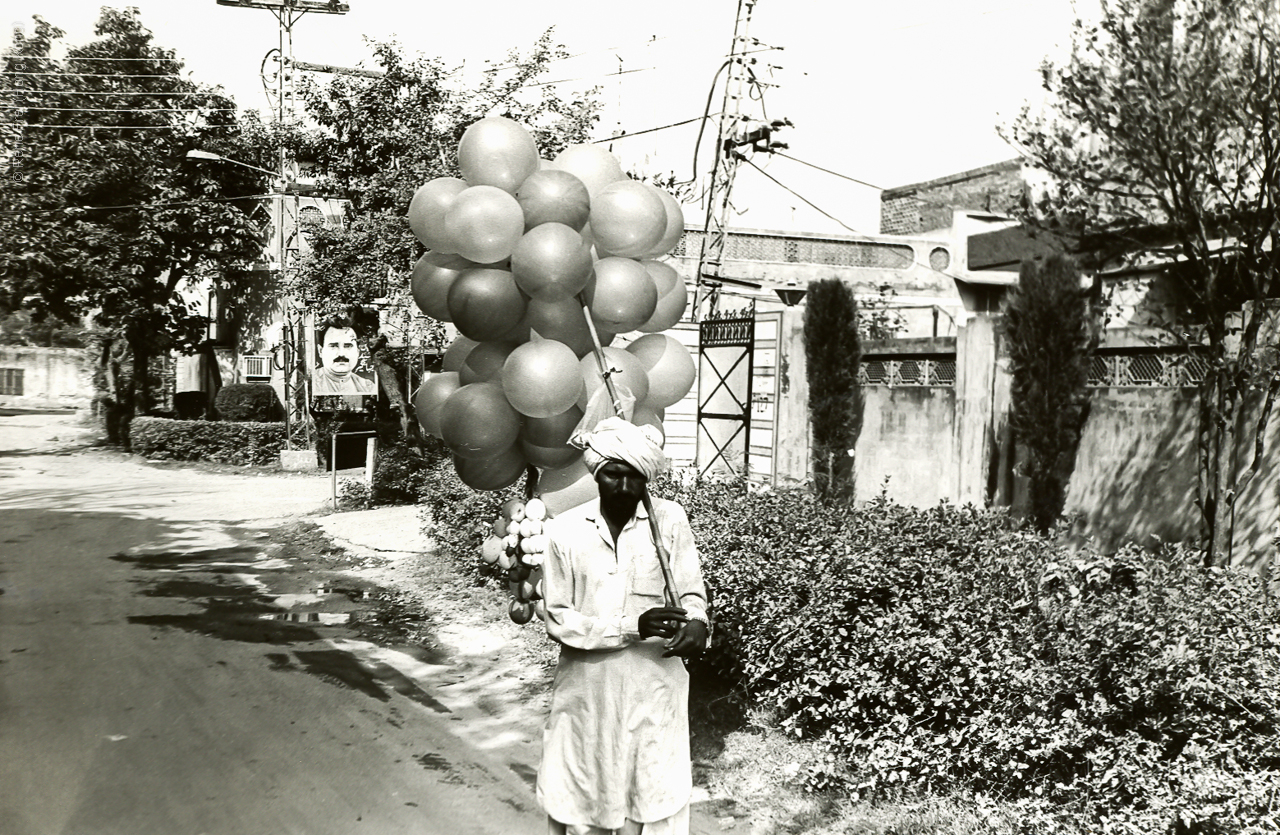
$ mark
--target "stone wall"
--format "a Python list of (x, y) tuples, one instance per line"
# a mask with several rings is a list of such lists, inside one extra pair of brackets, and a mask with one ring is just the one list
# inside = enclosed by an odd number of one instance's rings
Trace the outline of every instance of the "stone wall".
[(0, 405), (16, 408), (86, 408), (92, 402), (92, 376), (83, 361), (81, 349), (16, 346), (0, 346), (0, 370), (21, 371), (22, 393), (0, 394)]

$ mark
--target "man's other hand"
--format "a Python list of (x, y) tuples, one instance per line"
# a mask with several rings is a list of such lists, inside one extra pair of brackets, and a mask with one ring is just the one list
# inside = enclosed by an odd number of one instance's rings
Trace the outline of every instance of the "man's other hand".
[(682, 625), (688, 622), (686, 610), (682, 608), (670, 607), (657, 607), (649, 610), (640, 615), (638, 619), (638, 631), (641, 638), (658, 637), (665, 639), (671, 639), (676, 636)]
[(672, 638), (667, 641), (667, 649), (664, 653), (664, 657), (678, 656), (686, 659), (694, 657), (702, 652), (706, 647), (709, 635), (708, 625), (700, 620), (687, 620)]

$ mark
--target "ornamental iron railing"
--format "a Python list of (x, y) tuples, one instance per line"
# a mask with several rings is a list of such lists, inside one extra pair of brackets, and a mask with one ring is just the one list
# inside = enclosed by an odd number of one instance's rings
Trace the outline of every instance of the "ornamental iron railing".
[(860, 364), (858, 378), (861, 385), (882, 385), (890, 387), (920, 386), (955, 387), (957, 362), (953, 357), (892, 357), (874, 356), (863, 358)]

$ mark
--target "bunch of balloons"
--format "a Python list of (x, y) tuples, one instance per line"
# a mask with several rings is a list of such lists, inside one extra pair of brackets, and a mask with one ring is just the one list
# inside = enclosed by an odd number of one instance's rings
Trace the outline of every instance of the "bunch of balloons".
[[(432, 179), (415, 192), (408, 210), (409, 226), (428, 250), (415, 265), (411, 281), (414, 299), (424, 314), (455, 325), (460, 335), (443, 357), (443, 372), (429, 377), (413, 397), (422, 429), (442, 439), (452, 452), (459, 477), (474, 490), (499, 490), (514, 484), (530, 465), (540, 468), (539, 493), (552, 515), (596, 496), (595, 486), (576, 449), (567, 443), (594, 391), (605, 384), (599, 359), (603, 359), (613, 383), (635, 398), (631, 421), (662, 427), (663, 410), (685, 397), (696, 375), (693, 359), (681, 343), (664, 333), (681, 318), (687, 303), (685, 284), (663, 257), (679, 242), (685, 225), (678, 201), (659, 188), (626, 177), (617, 159), (604, 148), (588, 144), (568, 146), (551, 161), (541, 159), (531, 133), (513, 120), (490, 116), (468, 126), (457, 149), (462, 176)], [(642, 333), (622, 349), (610, 345), (619, 334)]]
[(532, 498), (527, 503), (516, 500), (507, 501), (494, 522), (492, 532), (482, 543), (481, 555), (484, 562), (496, 566), (506, 573), (509, 589), (512, 596), (508, 611), (512, 620), (519, 624), (528, 623), (535, 615), (545, 621), (546, 609), (543, 599), (542, 565), (547, 548), (547, 538), (542, 529), (547, 516), (547, 508), (539, 498)]

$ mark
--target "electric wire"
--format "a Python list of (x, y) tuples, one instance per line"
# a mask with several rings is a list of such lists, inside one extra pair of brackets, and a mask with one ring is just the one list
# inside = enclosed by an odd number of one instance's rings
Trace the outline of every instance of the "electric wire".
[(206, 205), (212, 203), (222, 203), (245, 200), (262, 200), (281, 196), (272, 194), (206, 198), (198, 200), (172, 201), (153, 203), (100, 206), (67, 206), (55, 208), (22, 210), (0, 210), (0, 216), (14, 216), (40, 214), (65, 214), (92, 211), (111, 211), (118, 210), (163, 208)]
[[(746, 156), (740, 156), (741, 160), (759, 172), (768, 179), (812, 208), (850, 232), (860, 237), (866, 242), (877, 243), (885, 243), (868, 234), (850, 226), (812, 202), (774, 177)], [(912, 262), (922, 268), (954, 280), (965, 280), (918, 260), (913, 257)]]
[(590, 144), (602, 144), (655, 132), (685, 125), (706, 119), (706, 116), (700, 116), (657, 127), (636, 131), (623, 133), (618, 135), (592, 141)]

